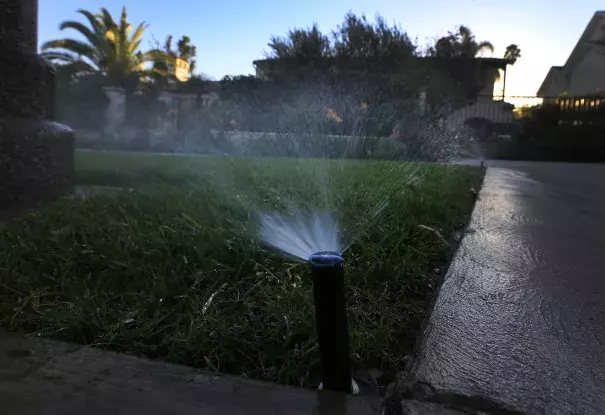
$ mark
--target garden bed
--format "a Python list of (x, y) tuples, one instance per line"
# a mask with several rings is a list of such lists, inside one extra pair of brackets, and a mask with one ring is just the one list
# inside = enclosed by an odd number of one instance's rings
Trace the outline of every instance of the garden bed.
[[(318, 353), (314, 330), (314, 312), (308, 267), (266, 249), (237, 229), (254, 220), (254, 212), (233, 202), (236, 198), (212, 183), (224, 181), (227, 170), (259, 197), (258, 206), (272, 193), (287, 194), (304, 204), (315, 198), (315, 186), (298, 186), (304, 162), (316, 168), (339, 162), (337, 173), (342, 180), (336, 196), (344, 230), (359, 222), (358, 212), (366, 211), (382, 197), (389, 198), (389, 206), (361, 238), (345, 253), (352, 358), (356, 366), (386, 372), (396, 371), (413, 349), (415, 338), (440, 279), (435, 271), (442, 268), (455, 247), (454, 234), (462, 230), (469, 217), (483, 172), (477, 168), (425, 164), (413, 166), (388, 162), (264, 160), (242, 158), (122, 154), (95, 152), (76, 152), (76, 180), (80, 190), (93, 185), (93, 191), (45, 205), (38, 211), (6, 223), (0, 229), (0, 325), (6, 328), (247, 377), (297, 385), (318, 385)], [(422, 178), (422, 185), (407, 178), (411, 173)], [(106, 194), (97, 186), (111, 186)]]

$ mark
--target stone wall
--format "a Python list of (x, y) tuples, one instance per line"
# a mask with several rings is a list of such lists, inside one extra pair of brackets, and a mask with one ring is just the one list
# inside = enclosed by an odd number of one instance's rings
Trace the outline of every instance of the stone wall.
[(51, 120), (54, 115), (54, 72), (44, 59), (37, 55), (37, 0), (0, 0), (0, 211), (18, 210), (45, 199), (59, 196), (69, 192), (73, 182), (73, 134), (69, 128)]

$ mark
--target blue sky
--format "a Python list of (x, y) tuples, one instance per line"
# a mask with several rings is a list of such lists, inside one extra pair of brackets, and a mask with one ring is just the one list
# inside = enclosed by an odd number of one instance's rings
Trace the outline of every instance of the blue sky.
[(72, 36), (71, 31), (60, 32), (58, 27), (61, 21), (69, 19), (81, 20), (77, 8), (95, 11), (104, 6), (117, 18), (123, 5), (127, 7), (130, 22), (136, 25), (143, 21), (150, 25), (143, 46), (149, 46), (153, 36), (162, 42), (169, 33), (177, 38), (184, 34), (189, 35), (197, 48), (197, 70), (218, 79), (225, 75), (250, 74), (254, 71), (251, 61), (263, 58), (270, 35), (284, 35), (289, 28), (309, 26), (316, 21), (322, 31), (329, 32), (342, 22), (346, 12), (365, 13), (371, 18), (378, 12), (391, 23), (395, 22), (422, 44), (462, 24), (469, 26), (480, 40), (489, 40), (497, 47), (494, 56), (501, 57), (507, 44), (516, 43), (521, 47), (523, 58), (508, 72), (507, 95), (534, 95), (539, 87), (550, 66), (563, 64), (595, 11), (605, 6), (601, 0), (456, 0), (304, 0), (191, 0), (169, 1), (129, 0), (39, 0), (39, 41)]

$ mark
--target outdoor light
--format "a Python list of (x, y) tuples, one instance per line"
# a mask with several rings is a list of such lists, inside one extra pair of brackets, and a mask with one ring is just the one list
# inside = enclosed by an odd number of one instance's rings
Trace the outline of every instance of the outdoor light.
[(319, 252), (310, 256), (309, 261), (312, 271), (313, 291), (315, 307), (317, 334), (320, 353), (320, 360), (322, 368), (322, 382), (320, 389), (332, 390), (349, 393), (359, 393), (357, 385), (351, 376), (348, 329), (344, 288), (344, 261), (338, 252)]

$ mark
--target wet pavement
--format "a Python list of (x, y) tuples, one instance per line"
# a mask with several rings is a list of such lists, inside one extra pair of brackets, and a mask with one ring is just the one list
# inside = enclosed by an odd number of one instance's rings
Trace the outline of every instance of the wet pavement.
[(485, 180), (466, 235), (445, 279), (426, 328), (412, 370), (412, 381), (430, 390), (434, 400), (457, 397), (472, 406), (473, 402), (489, 403), (494, 410), (539, 414), (599, 414), (605, 411), (605, 165), (505, 162), (489, 162)]

